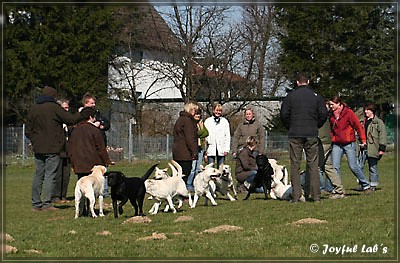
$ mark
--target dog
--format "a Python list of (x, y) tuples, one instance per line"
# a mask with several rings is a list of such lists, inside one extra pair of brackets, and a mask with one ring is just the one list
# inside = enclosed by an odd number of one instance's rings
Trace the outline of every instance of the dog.
[[(221, 176), (220, 170), (213, 167), (213, 163), (211, 163), (204, 167), (201, 164), (201, 172), (196, 175), (194, 181), (193, 180), (194, 190), (194, 197), (191, 205), (189, 206), (194, 209), (200, 196), (205, 195), (207, 199), (206, 200), (206, 204), (207, 206), (207, 201), (210, 200), (213, 206), (216, 206), (217, 204), (210, 190), (210, 184), (209, 186), (210, 181), (220, 176)], [(191, 200), (191, 196), (189, 192), (189, 201)]]
[(274, 173), (272, 176), (273, 180), (281, 181), (284, 185), (288, 185), (288, 180), (289, 182), (288, 176), (288, 172), (286, 167), (278, 164), (276, 159), (268, 159), (268, 160), (274, 171)]
[[(209, 184), (211, 189), (211, 192), (214, 198), (216, 197), (216, 193), (218, 192), (228, 197), (230, 201), (236, 201), (237, 197), (237, 193), (235, 188), (230, 166), (226, 164), (221, 164), (219, 168), (220, 173), (221, 175), (220, 176), (215, 178), (215, 180), (210, 180)], [(233, 196), (229, 193), (229, 189), (233, 194), (235, 196)]]
[[(104, 173), (108, 181), (108, 184), (111, 188), (111, 196), (114, 215), (114, 218), (118, 218), (118, 212), (121, 216), (123, 213), (123, 207), (129, 199), (135, 211), (134, 216), (144, 216), (143, 210), (143, 206), (146, 190), (144, 182), (148, 179), (158, 164), (154, 164), (141, 178), (137, 177), (127, 178), (122, 172), (118, 171), (111, 171)], [(118, 205), (117, 201), (121, 201)]]
[[(160, 205), (163, 200), (167, 200), (168, 205), (164, 211), (171, 209), (175, 213), (177, 212), (175, 206), (174, 208), (173, 199), (176, 195), (177, 196), (189, 197), (189, 193), (186, 188), (186, 185), (183, 179), (182, 168), (179, 164), (173, 160), (168, 164), (172, 171), (173, 175), (160, 180), (154, 179), (149, 179), (145, 181), (146, 192), (154, 198), (155, 202), (149, 212), (151, 214), (157, 214)], [(182, 207), (183, 201), (179, 199), (178, 209)], [(189, 199), (189, 204), (191, 204), (191, 199)]]
[(248, 192), (244, 200), (248, 199), (251, 193), (255, 192), (255, 189), (261, 187), (262, 185), (265, 197), (264, 199), (267, 200), (268, 198), (268, 192), (271, 192), (272, 176), (274, 172), (274, 171), (266, 155), (260, 154), (256, 156), (256, 163), (258, 168), (257, 173), (253, 181), (249, 187)]
[(76, 184), (75, 191), (75, 220), (79, 215), (79, 205), (82, 198), (84, 196), (89, 199), (90, 204), (89, 207), (92, 217), (96, 218), (97, 216), (94, 211), (95, 200), (98, 196), (99, 202), (99, 216), (104, 216), (103, 211), (103, 200), (104, 182), (105, 178), (104, 175), (107, 170), (105, 166), (97, 165), (92, 168), (92, 173), (79, 179)]

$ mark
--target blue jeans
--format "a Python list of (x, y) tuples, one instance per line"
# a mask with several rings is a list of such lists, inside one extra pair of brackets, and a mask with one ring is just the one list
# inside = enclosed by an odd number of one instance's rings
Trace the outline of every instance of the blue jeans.
[[(219, 167), (223, 162), (224, 164), (225, 158), (225, 156), (217, 156), (217, 167)], [(215, 164), (216, 156), (208, 156), (208, 164), (213, 163)]]
[[(255, 175), (256, 177), (257, 171), (255, 170), (253, 171), (251, 171), (251, 172), (246, 179), (246, 181), (250, 183), (250, 184), (254, 181)], [(263, 193), (264, 191), (262, 186), (260, 187), (255, 189), (255, 192), (258, 193)]]
[(56, 186), (56, 178), (60, 161), (60, 158), (58, 154), (39, 154), (35, 153), (35, 164), (36, 168), (32, 183), (32, 206), (36, 208), (46, 208), (52, 206), (51, 198), (54, 190)]
[(364, 190), (370, 188), (370, 185), (365, 176), (363, 171), (360, 167), (357, 162), (356, 152), (356, 148), (355, 142), (350, 143), (345, 145), (333, 144), (332, 151), (331, 156), (332, 154), (332, 163), (337, 172), (337, 173), (340, 177), (340, 166), (343, 155), (346, 154), (349, 167), (352, 172), (356, 177), (358, 179), (359, 183)]
[(328, 192), (332, 192), (334, 189), (334, 188), (330, 180), (327, 176), (324, 176), (324, 172), (321, 168), (319, 171), (320, 177), (320, 189), (321, 191), (324, 190)]
[(192, 168), (186, 183), (187, 190), (194, 190), (194, 187), (193, 182), (195, 177), (200, 171), (200, 166), (203, 162), (204, 150), (200, 150), (198, 153), (198, 159), (192, 161)]
[(368, 161), (369, 173), (369, 178), (371, 187), (377, 187), (379, 183), (378, 167), (378, 163), (379, 159), (377, 158), (372, 157), (368, 157), (367, 154), (364, 153), (361, 160), (360, 167), (363, 171), (364, 170), (365, 162)]

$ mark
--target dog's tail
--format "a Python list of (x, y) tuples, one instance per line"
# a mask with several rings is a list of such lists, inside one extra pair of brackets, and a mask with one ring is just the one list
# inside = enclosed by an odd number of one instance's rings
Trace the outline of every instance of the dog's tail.
[(151, 167), (149, 169), (141, 179), (144, 181), (148, 179), (149, 177), (153, 172), (158, 164), (159, 163), (155, 164)]

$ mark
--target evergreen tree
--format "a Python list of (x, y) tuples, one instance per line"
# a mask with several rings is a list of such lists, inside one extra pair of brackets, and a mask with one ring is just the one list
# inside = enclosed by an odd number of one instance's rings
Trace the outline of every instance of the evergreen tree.
[(394, 101), (394, 46), (394, 10), (393, 6), (353, 5), (300, 5), (296, 6), (282, 6), (277, 16), (277, 22), (282, 30), (280, 36), (283, 51), (279, 61), (285, 73), (294, 78), (297, 71), (307, 71), (311, 73), (314, 88), (326, 98), (336, 94), (344, 95), (357, 106), (363, 103), (368, 99), (380, 103), (387, 101)]
[(70, 100), (77, 106), (83, 94), (88, 91), (97, 96), (99, 100), (107, 95), (108, 69), (108, 63), (115, 47), (115, 37), (118, 20), (113, 19), (111, 7), (103, 5), (66, 4), (60, 5), (55, 4), (27, 5), (5, 4), (6, 18), (4, 35), (5, 57), (5, 76), (4, 87), (7, 109), (7, 123), (16, 118), (19, 122), (23, 121), (27, 110), (33, 103), (43, 85), (51, 85), (60, 91), (61, 95)]

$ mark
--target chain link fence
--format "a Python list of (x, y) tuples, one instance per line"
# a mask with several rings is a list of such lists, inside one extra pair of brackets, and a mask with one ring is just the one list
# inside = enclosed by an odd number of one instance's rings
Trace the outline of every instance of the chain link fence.
[[(119, 132), (120, 136), (114, 136), (108, 139), (109, 143), (107, 150), (111, 160), (116, 161), (127, 160), (125, 161), (142, 160), (168, 160), (172, 159), (172, 151), (173, 135), (154, 137), (133, 137), (131, 131), (126, 132)], [(26, 164), (33, 163), (33, 159), (34, 155), (30, 141), (24, 136), (25, 132), (25, 125), (21, 127), (8, 127), (3, 130), (3, 142), (6, 142), (3, 146), (3, 155), (2, 162), (6, 161), (6, 164)], [(288, 138), (286, 133), (266, 133), (266, 152), (269, 158), (273, 158), (277, 159), (288, 158)], [(394, 137), (388, 137), (388, 144), (393, 145), (394, 141)], [(394, 148), (389, 146), (389, 149)]]
[[(128, 161), (139, 160), (168, 160), (172, 159), (172, 151), (173, 135), (154, 137), (133, 137), (132, 132), (121, 132), (119, 137), (114, 136), (108, 139), (109, 146), (107, 146), (107, 150), (111, 159), (115, 161), (119, 161), (124, 160)], [(33, 162), (34, 155), (30, 141), (24, 136), (25, 132), (24, 124), (22, 127), (9, 127), (5, 128), (3, 136), (5, 144), (3, 151), (3, 157), (5, 156), (6, 164), (28, 164)], [(287, 155), (288, 147), (288, 140), (286, 134), (276, 133), (267, 134), (266, 135), (266, 152), (270, 158), (275, 158), (279, 159), (282, 155)]]

